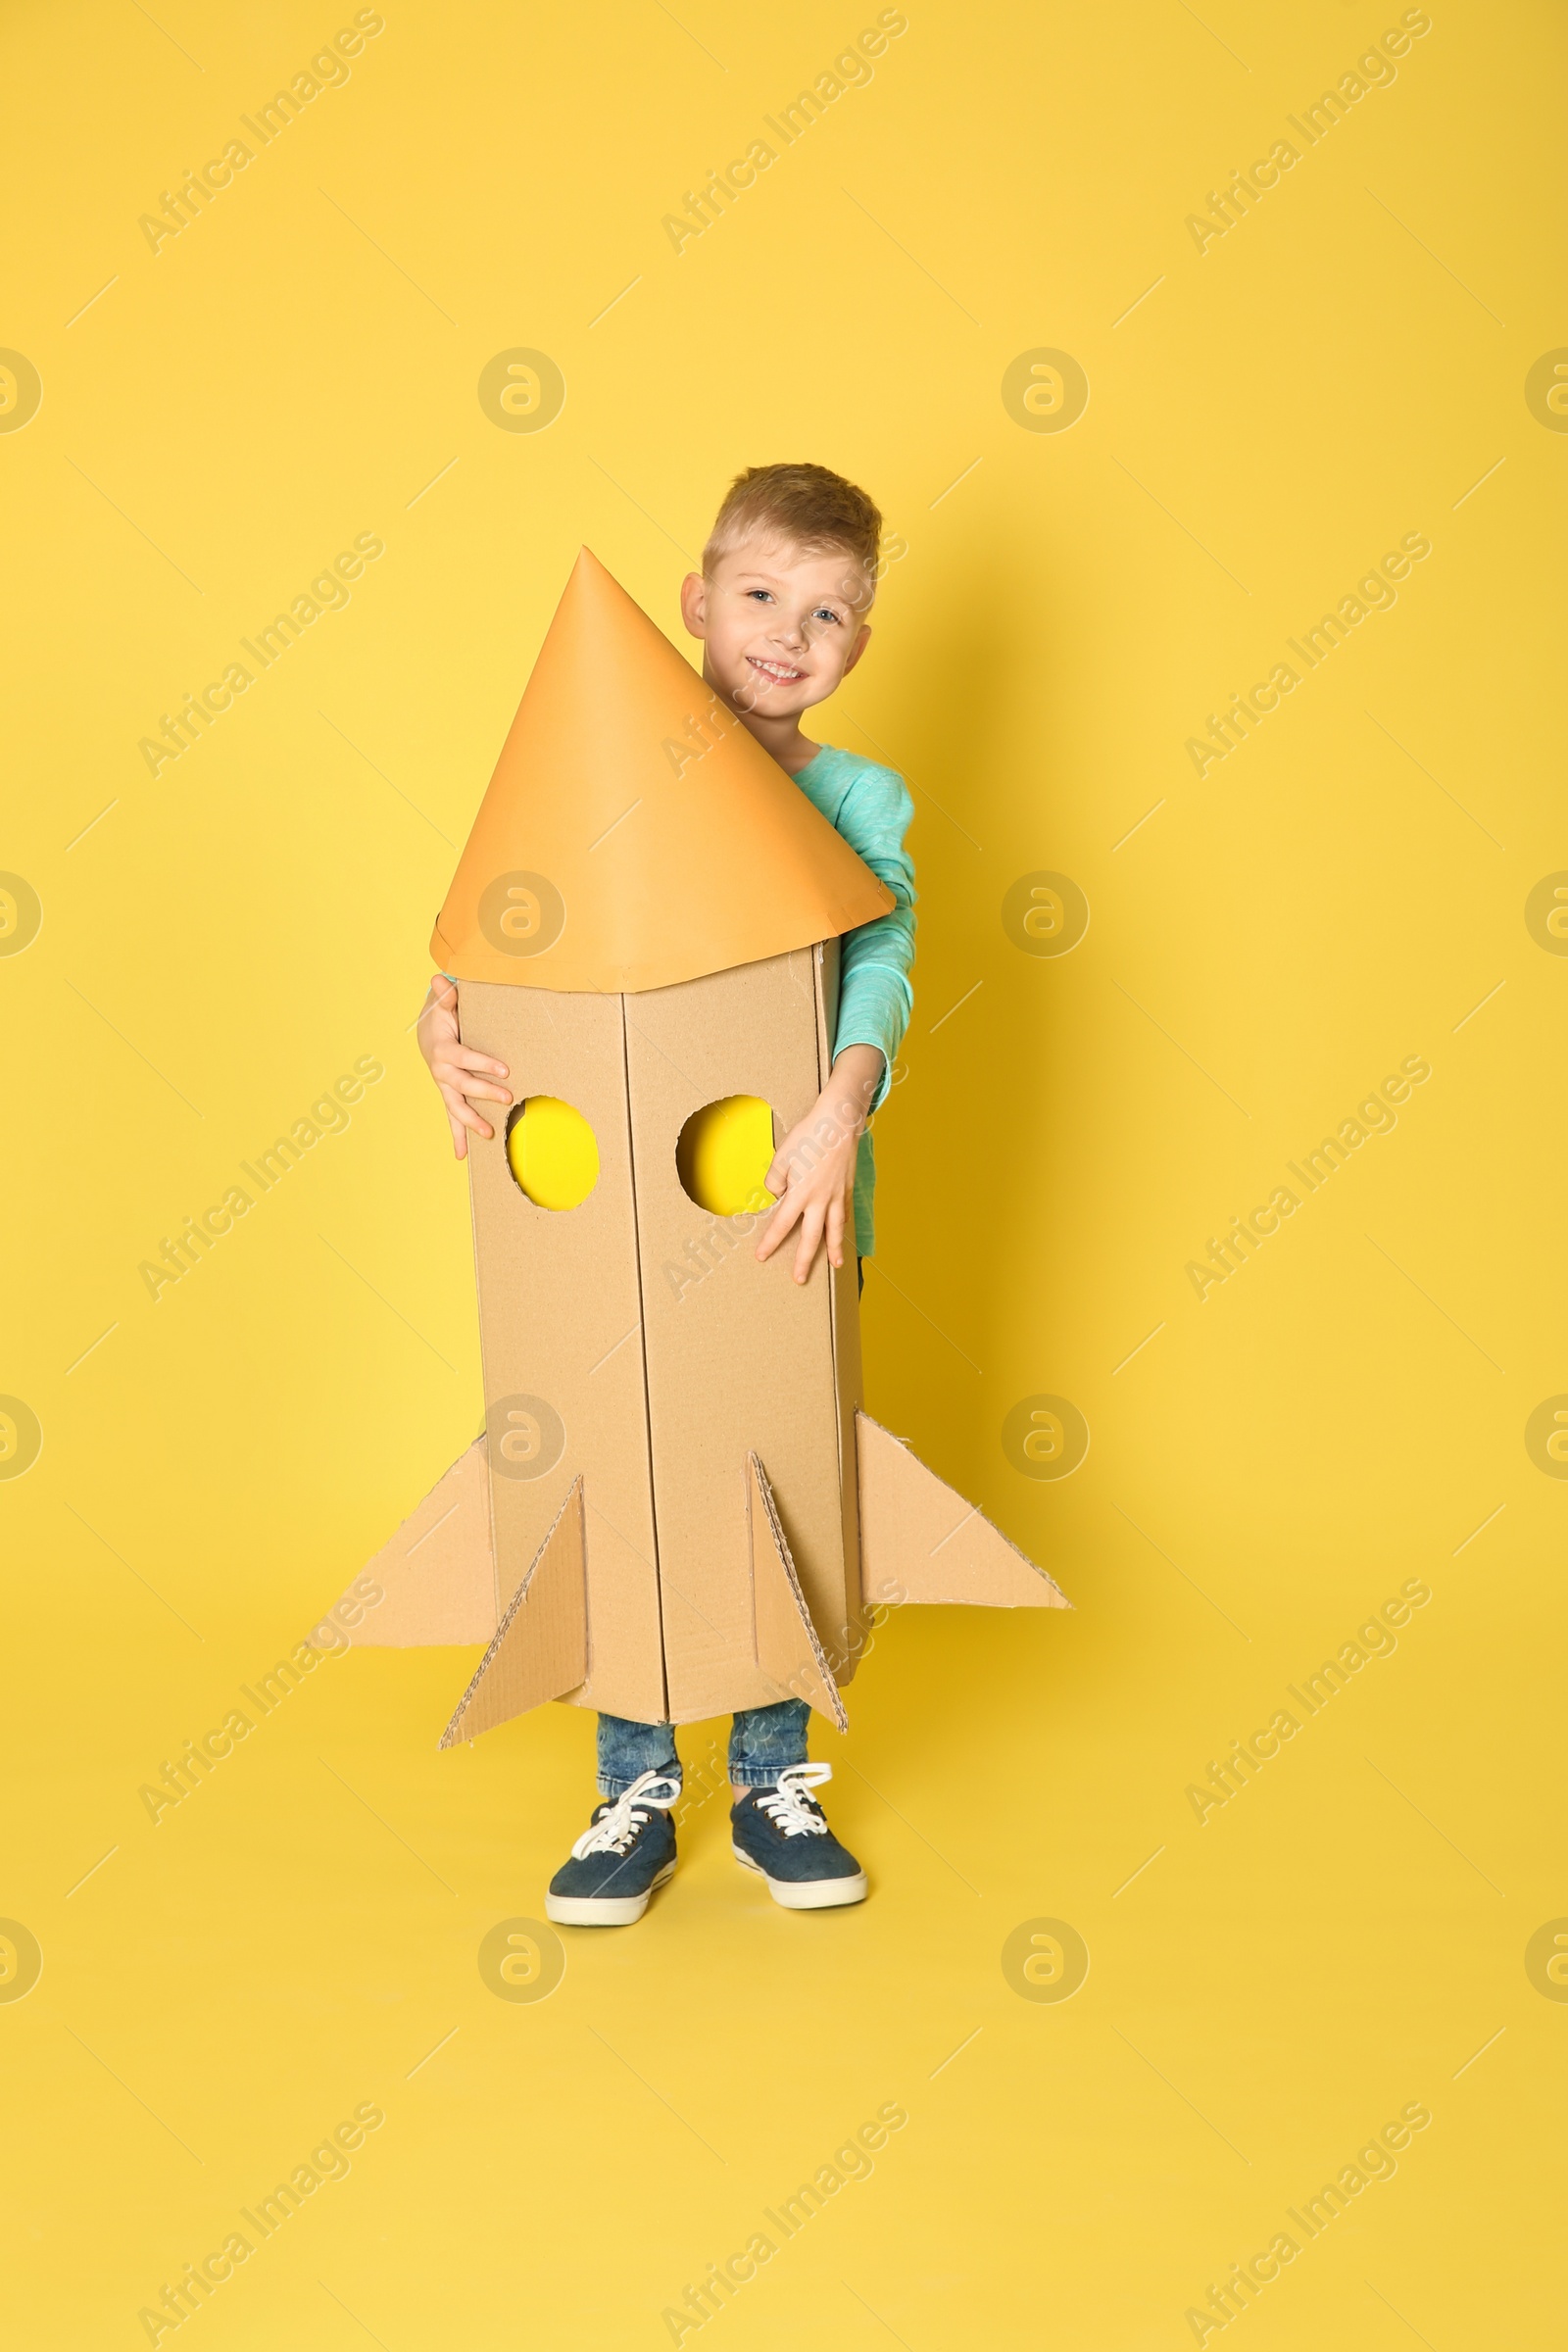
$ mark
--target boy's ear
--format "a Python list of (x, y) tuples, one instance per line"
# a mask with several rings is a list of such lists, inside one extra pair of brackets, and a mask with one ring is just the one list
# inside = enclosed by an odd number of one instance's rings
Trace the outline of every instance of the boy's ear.
[(707, 638), (707, 581), (700, 572), (691, 572), (683, 579), (680, 592), (682, 617), (689, 634), (698, 639)]
[(859, 629), (854, 646), (845, 663), (843, 675), (847, 675), (855, 667), (868, 644), (872, 631), (869, 623), (862, 623)]

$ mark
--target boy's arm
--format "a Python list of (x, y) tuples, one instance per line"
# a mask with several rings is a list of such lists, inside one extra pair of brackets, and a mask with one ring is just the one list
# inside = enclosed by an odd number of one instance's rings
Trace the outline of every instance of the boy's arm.
[(488, 1082), (492, 1078), (504, 1080), (509, 1076), (507, 1065), (463, 1045), (459, 1034), (457, 986), (446, 973), (433, 974), (429, 992), (417, 1024), (418, 1043), (447, 1109), (457, 1158), (466, 1157), (466, 1131), (472, 1129), (482, 1140), (490, 1140), (494, 1131), (474, 1106), (481, 1100), (511, 1104), (512, 1096), (505, 1086)]
[(842, 1266), (845, 1233), (854, 1236), (854, 1188), (860, 1133), (891, 1086), (893, 1066), (913, 1007), (908, 975), (914, 953), (913, 866), (903, 844), (914, 810), (901, 780), (886, 769), (872, 769), (857, 781), (838, 815), (837, 829), (891, 891), (896, 905), (887, 914), (849, 933), (842, 942), (838, 1014), (832, 1074), (814, 1105), (781, 1142), (765, 1182), (780, 1200), (757, 1254), (766, 1259), (799, 1224), (794, 1277), (804, 1284), (823, 1240), (833, 1266)]
[(779, 1200), (757, 1253), (759, 1260), (772, 1255), (798, 1224), (800, 1232), (793, 1272), (797, 1284), (807, 1282), (818, 1249), (825, 1244), (831, 1264), (843, 1267), (845, 1233), (854, 1234), (854, 1186), (859, 1139), (887, 1065), (879, 1048), (857, 1042), (836, 1056), (829, 1080), (809, 1112), (782, 1139), (766, 1175), (765, 1186)]
[(888, 913), (849, 933), (842, 942), (835, 1056), (854, 1044), (875, 1046), (884, 1064), (868, 1109), (878, 1108), (891, 1084), (893, 1067), (913, 1008), (909, 976), (914, 955), (914, 871), (904, 843), (913, 814), (912, 802), (901, 779), (887, 769), (873, 768), (860, 774), (839, 813), (838, 829), (893, 896), (895, 904)]

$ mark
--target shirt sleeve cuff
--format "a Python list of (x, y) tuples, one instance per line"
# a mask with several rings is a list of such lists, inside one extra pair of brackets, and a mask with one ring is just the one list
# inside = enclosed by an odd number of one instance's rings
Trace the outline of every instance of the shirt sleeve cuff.
[(853, 1024), (839, 1031), (835, 1041), (834, 1056), (835, 1060), (851, 1046), (865, 1045), (875, 1048), (882, 1054), (883, 1068), (867, 1111), (867, 1117), (880, 1107), (892, 1084), (893, 1064), (897, 1050), (897, 1041), (890, 1042), (888, 1035), (876, 1033), (869, 1024)]

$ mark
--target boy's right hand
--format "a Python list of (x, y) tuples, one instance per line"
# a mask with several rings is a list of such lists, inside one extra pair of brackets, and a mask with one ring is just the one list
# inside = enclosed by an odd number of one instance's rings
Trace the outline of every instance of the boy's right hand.
[(488, 1082), (492, 1078), (504, 1080), (510, 1075), (506, 1064), (464, 1046), (460, 1040), (457, 988), (444, 974), (433, 974), (429, 994), (417, 1023), (418, 1044), (447, 1109), (457, 1158), (467, 1156), (466, 1130), (472, 1129), (482, 1140), (490, 1140), (494, 1131), (474, 1105), (480, 1100), (510, 1104), (513, 1098), (506, 1087)]

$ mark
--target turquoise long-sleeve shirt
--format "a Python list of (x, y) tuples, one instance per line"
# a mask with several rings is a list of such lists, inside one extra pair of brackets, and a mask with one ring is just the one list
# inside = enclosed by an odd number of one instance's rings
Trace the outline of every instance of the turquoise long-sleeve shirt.
[[(904, 844), (914, 812), (910, 796), (898, 772), (850, 752), (825, 745), (793, 780), (895, 897), (890, 912), (846, 934), (841, 943), (840, 991), (834, 1056), (853, 1044), (868, 1044), (882, 1051), (884, 1069), (871, 1107), (878, 1108), (892, 1082), (895, 1062), (913, 1009), (909, 974), (914, 955), (914, 869)], [(856, 1248), (862, 1258), (874, 1250), (875, 1164), (871, 1134), (867, 1129), (859, 1141), (855, 1189)]]

